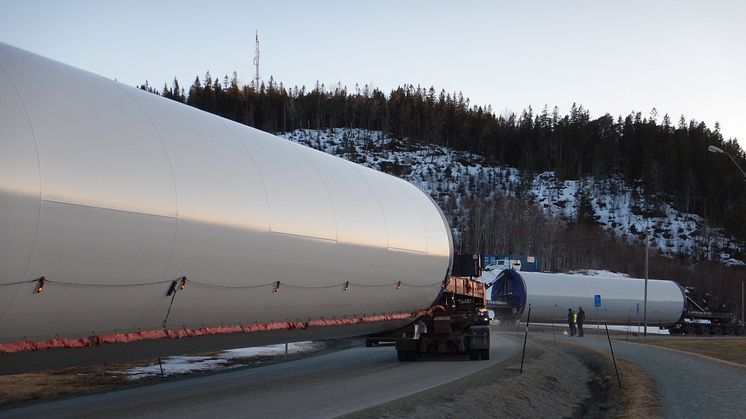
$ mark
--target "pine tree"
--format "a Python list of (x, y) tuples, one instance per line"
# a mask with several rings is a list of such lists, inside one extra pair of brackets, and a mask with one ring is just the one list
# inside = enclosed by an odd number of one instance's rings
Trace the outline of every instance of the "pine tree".
[(593, 226), (598, 225), (598, 218), (590, 196), (588, 192), (582, 189), (576, 193), (576, 199), (577, 205), (575, 222), (580, 225)]

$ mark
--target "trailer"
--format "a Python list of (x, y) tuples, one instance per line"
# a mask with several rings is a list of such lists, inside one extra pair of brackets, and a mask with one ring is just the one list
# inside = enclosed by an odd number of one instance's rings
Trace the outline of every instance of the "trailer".
[(717, 310), (711, 310), (704, 308), (687, 295), (686, 308), (684, 314), (678, 322), (672, 326), (668, 328), (670, 334), (675, 335), (732, 335), (741, 336), (746, 334), (746, 326), (743, 321), (737, 319), (734, 314), (723, 309)]
[[(436, 302), (426, 315), (414, 322), (403, 335), (394, 340), (399, 362), (414, 361), (425, 355), (446, 355), (467, 356), (472, 360), (490, 360), (490, 341), (489, 318), (486, 306), (486, 289), (484, 284), (474, 279), (452, 276), (445, 284)], [(378, 339), (378, 345), (384, 340)]]

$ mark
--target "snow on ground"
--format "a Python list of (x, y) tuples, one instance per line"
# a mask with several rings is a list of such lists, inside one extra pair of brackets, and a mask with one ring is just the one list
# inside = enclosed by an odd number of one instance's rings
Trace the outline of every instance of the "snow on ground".
[[(614, 331), (628, 333), (631, 335), (643, 335), (644, 331), (643, 325), (633, 324), (635, 325), (609, 325), (608, 327), (609, 331)], [(584, 335), (591, 335), (606, 334), (606, 330), (603, 324), (598, 325), (592, 322), (590, 323), (584, 323)], [(567, 324), (536, 323), (532, 323), (531, 326), (539, 326), (549, 328), (555, 327), (555, 331), (559, 330), (557, 333), (565, 335), (569, 335), (569, 328)], [(669, 331), (649, 324), (647, 328), (647, 335), (670, 335)]]
[[(219, 356), (226, 359), (246, 358), (285, 355), (285, 344), (278, 344), (276, 345), (272, 345), (260, 347), (256, 347), (240, 348), (223, 351)], [(319, 345), (315, 342), (308, 341), (288, 343), (288, 355), (296, 354), (310, 351), (318, 349)]]
[[(636, 325), (625, 326), (617, 325), (608, 325), (609, 330), (613, 330), (638, 334), (638, 335), (642, 335), (644, 331), (644, 327), (641, 325), (634, 324)], [(671, 335), (667, 329), (661, 329), (656, 326), (652, 326), (649, 324), (647, 328), (647, 335)], [(604, 326), (600, 326), (602, 331), (604, 330)], [(588, 327), (586, 325), (586, 330)], [(595, 324), (593, 327), (595, 328)]]
[[(568, 272), (565, 274), (607, 277), (620, 278), (629, 278), (629, 275), (625, 273), (615, 272), (606, 270), (584, 269), (582, 270), (576, 270)], [(501, 271), (502, 273), (502, 269), (495, 269), (495, 266), (486, 266), (481, 277), (476, 278), (482, 282), (487, 283), (492, 282)]]
[[(242, 363), (234, 362), (239, 359), (244, 363), (259, 358), (273, 357), (277, 358), (285, 356), (285, 343), (260, 347), (239, 348), (223, 351), (213, 356), (172, 356), (161, 360), (164, 375), (174, 375), (242, 366)], [(130, 380), (137, 380), (147, 377), (161, 375), (161, 366), (157, 363), (146, 366), (133, 368), (125, 372)], [(288, 355), (313, 351), (319, 348), (319, 343), (306, 341), (287, 344), (287, 351)]]
[[(740, 250), (740, 246), (719, 232), (709, 228), (705, 220), (700, 216), (679, 211), (666, 202), (653, 204), (644, 199), (642, 187), (628, 185), (621, 176), (617, 176), (601, 180), (590, 177), (577, 180), (557, 181), (553, 172), (546, 172), (534, 177), (532, 190), (539, 204), (546, 214), (570, 220), (576, 217), (581, 192), (589, 196), (599, 225), (614, 235), (636, 241), (644, 241), (646, 232), (650, 234), (651, 246), (665, 254), (676, 255), (680, 254), (693, 255), (700, 251), (702, 257), (709, 258), (715, 257), (730, 265), (744, 263), (731, 257), (729, 251)], [(648, 217), (644, 213), (655, 213)]]
[[(620, 175), (601, 180), (590, 177), (573, 180), (558, 180), (553, 172), (545, 172), (535, 176), (513, 168), (488, 164), (482, 156), (441, 146), (426, 146), (407, 140), (398, 140), (379, 131), (340, 128), (324, 130), (302, 129), (282, 134), (284, 138), (408, 180), (430, 195), (443, 208), (456, 207), (453, 219), (462, 218), (469, 212), (465, 207), (468, 198), (477, 196), (484, 198), (515, 197), (519, 189), (528, 188), (523, 195), (535, 202), (547, 215), (568, 220), (576, 218), (580, 196), (584, 194), (590, 198), (597, 222), (609, 233), (633, 242), (643, 242), (647, 231), (651, 234), (651, 246), (668, 255), (687, 255), (704, 259), (719, 260), (727, 265), (744, 265), (743, 261), (732, 257), (732, 253), (741, 251), (741, 245), (717, 229), (710, 228), (702, 217), (677, 210), (663, 199), (656, 203), (648, 202), (644, 199), (641, 186), (628, 184)], [(455, 239), (459, 236), (459, 231), (453, 231)]]
[(589, 269), (585, 270), (578, 270), (567, 272), (570, 274), (574, 274), (590, 276), (612, 277), (615, 278), (629, 278), (630, 276), (625, 273), (614, 272), (606, 270), (596, 270)]
[[(213, 359), (209, 357), (181, 356), (175, 356), (162, 359), (163, 375), (175, 375), (215, 369), (225, 366), (228, 360), (222, 359)], [(160, 366), (156, 364), (146, 366), (133, 368), (126, 372), (127, 375), (130, 380), (137, 380), (147, 377), (160, 375)]]
[[(631, 325), (608, 325), (609, 331), (614, 331), (628, 333), (631, 335), (643, 335), (644, 331), (644, 326), (640, 324), (635, 324)], [(605, 326), (602, 324), (598, 325), (594, 323), (584, 323), (584, 335), (594, 335), (601, 334), (605, 335), (606, 331)], [(670, 335), (669, 331), (649, 324), (647, 328), (647, 335)], [(564, 334), (570, 334), (566, 324), (561, 333)], [(544, 324), (544, 326), (551, 326), (548, 324)]]

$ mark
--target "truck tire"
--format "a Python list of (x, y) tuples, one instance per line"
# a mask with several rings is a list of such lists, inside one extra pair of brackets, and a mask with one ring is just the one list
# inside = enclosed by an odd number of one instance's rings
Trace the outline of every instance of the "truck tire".
[(468, 353), (469, 359), (473, 361), (476, 361), (480, 359), (480, 350), (469, 350)]
[(399, 350), (397, 352), (397, 358), (399, 362), (407, 362), (409, 359), (409, 351)]
[(490, 351), (487, 349), (485, 349), (480, 351), (480, 356), (481, 360), (489, 360), (490, 358)]

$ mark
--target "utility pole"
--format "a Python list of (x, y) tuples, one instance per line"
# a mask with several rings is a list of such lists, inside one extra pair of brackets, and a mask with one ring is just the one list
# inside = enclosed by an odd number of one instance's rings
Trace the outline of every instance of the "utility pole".
[[(733, 163), (737, 168), (746, 181), (746, 171), (744, 171), (735, 159), (731, 155), (720, 148), (716, 146), (712, 145), (708, 147), (708, 151), (717, 154), (725, 154)], [(744, 317), (744, 280), (742, 280), (742, 285), (741, 318), (741, 322), (746, 321)], [(708, 250), (709, 252), (709, 245)]]
[(260, 61), (260, 51), (259, 47), (260, 47), (258, 35), (258, 29), (256, 32), (255, 50), (255, 54), (253, 62), (255, 66), (255, 88), (258, 93), (260, 86), (259, 59)]
[(650, 227), (649, 225), (645, 233), (645, 295), (642, 304), (642, 322), (643, 326), (642, 333), (643, 337), (648, 335), (648, 270), (650, 255)]

